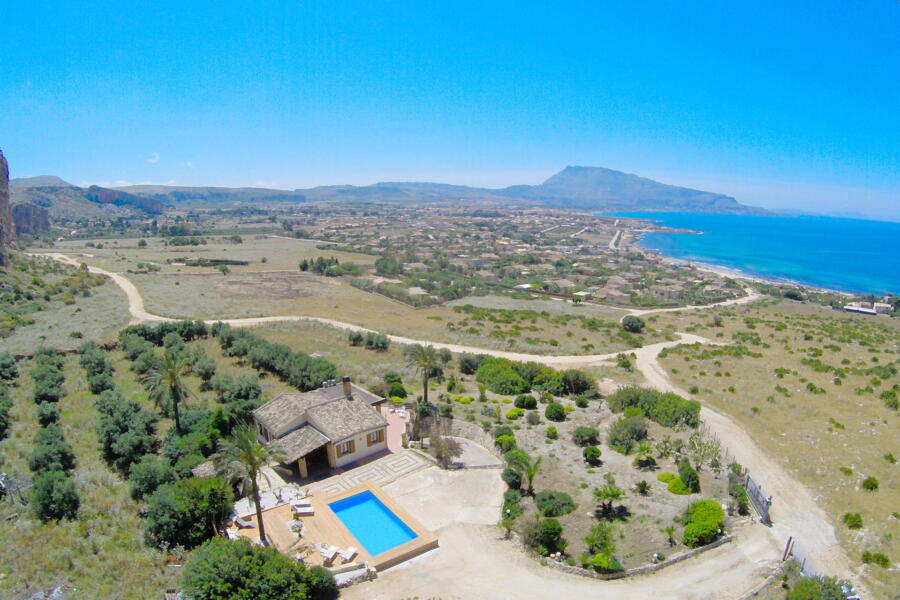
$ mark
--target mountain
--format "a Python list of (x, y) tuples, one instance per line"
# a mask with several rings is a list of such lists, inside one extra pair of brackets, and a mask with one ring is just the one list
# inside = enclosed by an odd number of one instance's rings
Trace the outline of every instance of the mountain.
[(5, 264), (4, 259), (4, 249), (14, 243), (15, 239), (15, 229), (12, 218), (9, 188), (9, 174), (7, 161), (3, 154), (2, 150), (0, 150), (0, 265)]
[(766, 211), (740, 204), (733, 198), (725, 195), (665, 184), (631, 174), (599, 167), (570, 166), (536, 186), (521, 185), (508, 187), (498, 192), (509, 196), (533, 200), (546, 205), (575, 208), (585, 210), (648, 210), (690, 212), (741, 213)]
[(25, 188), (36, 187), (76, 187), (55, 175), (43, 175), (38, 176), (21, 178), (14, 178), (9, 181), (11, 187)]
[(298, 190), (291, 191), (262, 188), (188, 187), (180, 186), (146, 185), (133, 185), (113, 188), (120, 191), (147, 197), (153, 198), (165, 204), (170, 205), (189, 203), (196, 205), (204, 205), (219, 204), (227, 202), (304, 202), (307, 198)]
[[(52, 176), (42, 176), (15, 180), (17, 184), (10, 187), (11, 201), (13, 205), (30, 204), (46, 209), (51, 217), (56, 220), (74, 220), (84, 218), (142, 217), (161, 213), (164, 205), (159, 200), (112, 189), (95, 186), (84, 188), (71, 185), (60, 179)], [(42, 183), (60, 181), (63, 185), (29, 185), (33, 183)]]

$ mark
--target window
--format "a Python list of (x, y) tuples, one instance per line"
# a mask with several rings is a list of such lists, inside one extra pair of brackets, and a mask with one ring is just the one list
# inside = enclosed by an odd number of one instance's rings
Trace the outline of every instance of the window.
[(384, 442), (384, 429), (381, 429), (367, 435), (367, 446), (371, 446), (380, 443)]
[(353, 440), (352, 440), (336, 445), (336, 453), (338, 458), (355, 452), (355, 444)]

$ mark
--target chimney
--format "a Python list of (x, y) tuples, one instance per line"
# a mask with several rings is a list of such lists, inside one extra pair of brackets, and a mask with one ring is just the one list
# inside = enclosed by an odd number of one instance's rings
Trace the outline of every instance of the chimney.
[(342, 378), (343, 393), (348, 399), (352, 397), (352, 392), (351, 390), (350, 377), (345, 375)]

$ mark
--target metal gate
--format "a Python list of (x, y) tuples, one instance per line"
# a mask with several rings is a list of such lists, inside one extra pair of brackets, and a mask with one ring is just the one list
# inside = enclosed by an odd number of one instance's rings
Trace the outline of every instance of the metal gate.
[(754, 508), (760, 516), (760, 521), (766, 524), (771, 524), (769, 511), (772, 501), (772, 497), (767, 495), (762, 487), (751, 475), (748, 470), (745, 480), (744, 485), (749, 498)]

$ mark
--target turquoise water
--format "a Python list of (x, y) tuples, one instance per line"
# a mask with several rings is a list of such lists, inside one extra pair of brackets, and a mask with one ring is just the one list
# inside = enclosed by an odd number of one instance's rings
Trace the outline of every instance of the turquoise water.
[(366, 491), (329, 504), (331, 509), (370, 555), (374, 556), (416, 538), (416, 534), (381, 502), (372, 492)]
[(858, 293), (900, 293), (900, 223), (810, 216), (774, 216), (697, 213), (664, 213), (628, 212), (613, 215), (652, 219), (665, 226), (701, 231), (703, 235), (659, 233), (645, 233), (640, 245), (669, 257), (712, 264), (738, 270), (747, 274), (772, 279), (793, 281), (813, 286)]

